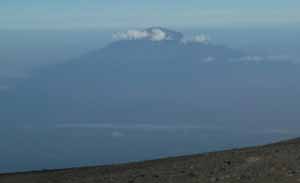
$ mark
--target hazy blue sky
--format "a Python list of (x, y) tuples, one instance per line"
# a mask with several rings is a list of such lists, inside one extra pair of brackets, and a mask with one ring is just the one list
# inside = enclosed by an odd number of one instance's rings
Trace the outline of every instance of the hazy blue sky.
[(235, 0), (218, 1), (216, 0), (205, 1), (199, 0), (158, 0), (145, 1), (137, 0), (53, 0), (49, 1), (33, 0), (0, 0), (0, 29), (89, 29), (139, 27), (144, 27), (152, 25), (157, 25), (179, 27), (198, 27), (202, 26), (215, 27), (233, 27), (256, 26), (293, 25), (300, 24), (300, 15), (299, 11), (300, 5), (300, 0), (253, 0), (249, 1)]

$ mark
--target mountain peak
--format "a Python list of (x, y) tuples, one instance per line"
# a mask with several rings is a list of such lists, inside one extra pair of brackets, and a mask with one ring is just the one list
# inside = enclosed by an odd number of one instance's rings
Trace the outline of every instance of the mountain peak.
[(148, 32), (153, 33), (157, 32), (161, 32), (165, 34), (165, 39), (168, 40), (181, 41), (183, 38), (184, 37), (182, 33), (176, 31), (161, 27), (151, 27), (146, 29), (144, 29)]
[(135, 29), (133, 30), (129, 30), (125, 32), (120, 32), (116, 33), (113, 35), (114, 39), (121, 40), (140, 40), (159, 41), (181, 41), (183, 38), (183, 34), (179, 32), (174, 31), (166, 28), (158, 27), (152, 27), (142, 30)]

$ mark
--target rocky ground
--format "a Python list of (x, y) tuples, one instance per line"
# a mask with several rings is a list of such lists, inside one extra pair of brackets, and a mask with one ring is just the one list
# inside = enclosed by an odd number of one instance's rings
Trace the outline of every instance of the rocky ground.
[(239, 183), (237, 182), (246, 183), (250, 182), (261, 183), (300, 183), (300, 138), (292, 140), (264, 146), (219, 152), (197, 155), (156, 160), (137, 163), (109, 166), (104, 166), (72, 169), (48, 171), (34, 172), (11, 174), (6, 174), (0, 175), (0, 183)]

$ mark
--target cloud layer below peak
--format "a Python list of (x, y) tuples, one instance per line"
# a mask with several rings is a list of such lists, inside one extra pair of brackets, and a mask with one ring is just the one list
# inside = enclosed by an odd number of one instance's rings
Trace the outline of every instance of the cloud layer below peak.
[(172, 36), (171, 38), (167, 33), (160, 29), (152, 29), (151, 31), (145, 30), (129, 30), (125, 32), (120, 32), (113, 34), (113, 38), (116, 40), (144, 40), (159, 41), (168, 40), (172, 40)]
[(118, 32), (113, 34), (113, 39), (116, 40), (141, 40), (160, 41), (173, 40), (180, 41), (186, 43), (209, 43), (210, 39), (207, 35), (203, 34), (200, 34), (195, 36), (191, 39), (189, 40), (185, 40), (183, 39), (183, 35), (181, 33), (162, 28), (148, 28), (150, 29), (140, 30), (136, 29), (130, 30), (123, 32)]

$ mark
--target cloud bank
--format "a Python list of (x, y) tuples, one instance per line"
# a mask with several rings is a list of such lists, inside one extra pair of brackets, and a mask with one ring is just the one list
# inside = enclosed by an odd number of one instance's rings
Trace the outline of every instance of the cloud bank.
[(159, 27), (154, 27), (143, 30), (139, 30), (137, 29), (129, 30), (124, 32), (120, 32), (113, 34), (113, 39), (116, 40), (140, 40), (161, 41), (170, 40), (179, 41), (185, 43), (199, 43), (203, 44), (204, 43), (206, 44), (210, 42), (210, 38), (206, 35), (204, 34), (200, 34), (195, 36), (191, 39), (189, 40), (185, 40), (184, 41), (183, 36), (184, 35), (179, 32), (174, 31), (167, 29)]
[(168, 40), (172, 40), (172, 37), (168, 36), (168, 34), (164, 31), (160, 29), (153, 29), (149, 30), (129, 30), (126, 32), (120, 32), (113, 34), (113, 38), (116, 40), (144, 40), (159, 41)]

